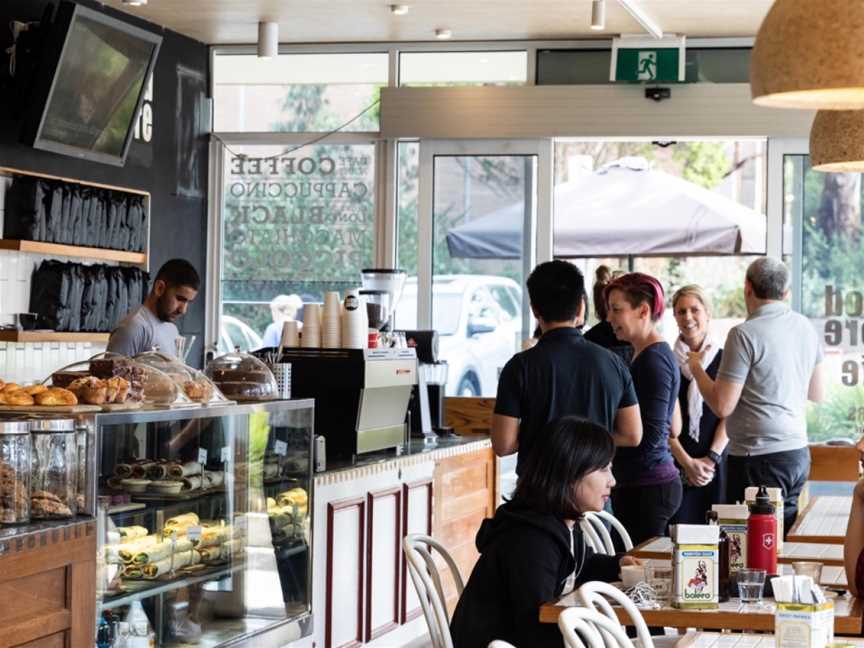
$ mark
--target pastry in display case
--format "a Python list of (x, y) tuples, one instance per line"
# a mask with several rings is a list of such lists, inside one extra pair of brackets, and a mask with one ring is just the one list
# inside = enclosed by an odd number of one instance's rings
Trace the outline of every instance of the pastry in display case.
[[(150, 407), (184, 407), (196, 404), (184, 392), (183, 381), (194, 382), (190, 372), (199, 374), (198, 382), (204, 376), (190, 368), (188, 372), (184, 372), (185, 378), (176, 380), (160, 368), (152, 357), (145, 357), (143, 363), (118, 354), (106, 352), (92, 357), (88, 360), (69, 365), (53, 373), (50, 378), (51, 384), (49, 391), (63, 389), (73, 395), (82, 404), (98, 406), (106, 411), (136, 409), (146, 405)], [(201, 390), (193, 392), (198, 396), (202, 396)], [(155, 353), (144, 356), (162, 356)]]
[(278, 398), (278, 389), (276, 379), (268, 367), (260, 359), (245, 353), (236, 351), (218, 357), (211, 361), (205, 369), (206, 376), (219, 388), (226, 398), (237, 401), (258, 401), (273, 400)]
[[(311, 633), (311, 511), (313, 404), (310, 400), (93, 414), (99, 451), (96, 464), (99, 540), (97, 584), (100, 617), (152, 635), (156, 647), (190, 643), (210, 646), (233, 645), (247, 636), (266, 637), (268, 645), (283, 645)], [(277, 464), (277, 473), (267, 478), (264, 464)]]
[(168, 376), (190, 401), (211, 404), (217, 404), (227, 402), (227, 400), (220, 391), (204, 373), (186, 365), (178, 360), (156, 351), (151, 351), (135, 356), (134, 361), (145, 366), (155, 369)]
[(122, 492), (133, 494), (133, 498), (146, 494), (152, 498), (158, 498), (175, 496), (179, 499), (185, 499), (206, 492), (222, 489), (225, 479), (224, 469), (207, 469), (200, 461), (156, 460), (130, 458), (116, 464), (114, 468), (114, 474), (106, 480), (106, 487), (115, 493)]

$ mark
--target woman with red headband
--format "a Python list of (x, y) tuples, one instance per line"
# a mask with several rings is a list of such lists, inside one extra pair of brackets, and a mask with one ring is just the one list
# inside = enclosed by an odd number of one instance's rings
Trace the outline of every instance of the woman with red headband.
[(663, 315), (665, 298), (663, 288), (655, 278), (641, 273), (629, 273), (614, 280), (603, 290), (608, 306), (608, 318), (618, 339), (633, 345), (634, 355), (630, 369), (640, 407), (643, 429), (643, 439), (637, 448), (619, 448), (612, 468), (618, 484), (612, 495), (613, 511), (637, 544), (652, 537), (665, 535), (669, 521), (679, 508), (682, 497), (682, 485), (670, 449), (669, 441), (680, 384), (680, 372), (674, 354), (655, 326)]

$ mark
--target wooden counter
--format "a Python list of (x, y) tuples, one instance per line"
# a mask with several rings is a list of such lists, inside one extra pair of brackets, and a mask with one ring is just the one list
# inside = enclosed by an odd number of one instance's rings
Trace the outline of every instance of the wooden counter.
[(0, 534), (0, 648), (23, 646), (30, 648), (76, 648), (94, 645), (96, 611), (96, 523), (91, 519), (34, 526), (32, 532), (24, 527), (14, 534)]

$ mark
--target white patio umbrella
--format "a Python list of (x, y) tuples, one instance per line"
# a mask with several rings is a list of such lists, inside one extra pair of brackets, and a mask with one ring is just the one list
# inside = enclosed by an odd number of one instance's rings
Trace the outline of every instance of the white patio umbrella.
[[(651, 169), (644, 158), (623, 158), (581, 178), (556, 186), (554, 198), (554, 254), (558, 257), (586, 257), (763, 253), (765, 245), (765, 216), (719, 194), (664, 172)], [(521, 257), (524, 202), (520, 201), (455, 228), (448, 233), (447, 242), (451, 256), (466, 258), (517, 258)]]

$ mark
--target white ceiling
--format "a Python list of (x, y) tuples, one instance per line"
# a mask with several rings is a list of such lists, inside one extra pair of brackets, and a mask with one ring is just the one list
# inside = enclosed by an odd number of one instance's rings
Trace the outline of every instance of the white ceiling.
[[(616, 0), (607, 0), (606, 31), (590, 31), (591, 0), (391, 0), (409, 5), (408, 15), (392, 16), (387, 0), (150, 0), (145, 7), (131, 7), (118, 0), (105, 0), (106, 4), (209, 44), (250, 44), (256, 42), (258, 21), (277, 21), (280, 25), (280, 43), (423, 41), (434, 40), (434, 30), (439, 27), (453, 30), (453, 40), (541, 40), (605, 38), (622, 33), (637, 33), (644, 30)], [(642, 9), (666, 32), (696, 37), (752, 37), (774, 0), (637, 0)]]

